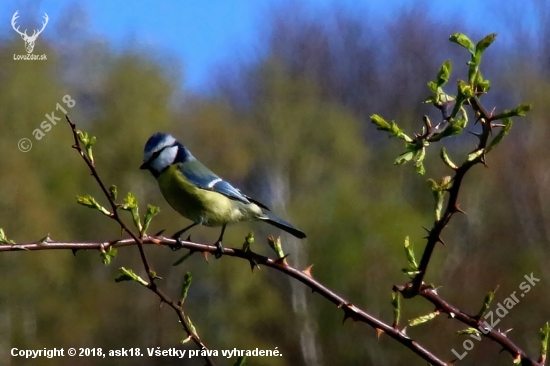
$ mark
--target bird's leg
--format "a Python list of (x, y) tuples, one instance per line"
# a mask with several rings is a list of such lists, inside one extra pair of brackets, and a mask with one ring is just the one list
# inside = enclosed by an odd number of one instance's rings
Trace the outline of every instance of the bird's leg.
[(173, 234), (171, 238), (176, 240), (178, 242), (178, 246), (172, 247), (171, 246), (172, 250), (176, 250), (180, 249), (183, 245), (182, 241), (180, 237), (184, 232), (188, 230), (197, 225), (199, 224), (195, 222), (195, 223), (192, 224), (180, 230), (174, 234)]
[(223, 255), (223, 248), (222, 241), (226, 225), (223, 225), (220, 235), (216, 243), (215, 244), (217, 248), (216, 252), (215, 253), (215, 258), (218, 259)]

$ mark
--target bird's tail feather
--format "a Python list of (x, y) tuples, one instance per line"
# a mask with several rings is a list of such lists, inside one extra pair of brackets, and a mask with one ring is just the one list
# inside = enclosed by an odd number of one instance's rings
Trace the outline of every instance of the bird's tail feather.
[(281, 219), (269, 212), (264, 212), (266, 217), (261, 219), (268, 223), (294, 236), (300, 239), (306, 238), (306, 234), (293, 226), (289, 223)]

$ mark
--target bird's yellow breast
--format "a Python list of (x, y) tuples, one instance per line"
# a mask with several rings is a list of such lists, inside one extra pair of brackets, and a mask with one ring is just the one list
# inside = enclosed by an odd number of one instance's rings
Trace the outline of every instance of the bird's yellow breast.
[(173, 165), (158, 176), (157, 181), (164, 197), (167, 201), (178, 213), (192, 221), (209, 226), (219, 226), (230, 223), (235, 222), (257, 220), (263, 216), (261, 209), (256, 205), (252, 203), (247, 204), (239, 201), (233, 200), (222, 194), (212, 191), (199, 188), (189, 182), (179, 170), (178, 165)]

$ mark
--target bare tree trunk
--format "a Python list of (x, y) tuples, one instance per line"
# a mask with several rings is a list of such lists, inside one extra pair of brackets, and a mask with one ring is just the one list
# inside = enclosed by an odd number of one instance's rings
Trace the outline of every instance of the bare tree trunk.
[[(317, 324), (316, 320), (308, 310), (307, 289), (301, 284), (289, 278), (291, 291), (293, 311), (296, 317), (298, 327), (300, 328), (300, 341), (301, 351), (305, 364), (313, 366), (321, 365), (322, 356), (317, 342), (316, 335)], [(272, 199), (275, 212), (282, 217), (289, 217), (286, 213), (286, 204), (289, 199), (289, 194), (290, 190), (288, 176), (284, 173), (285, 169), (275, 169), (271, 173), (271, 178), (269, 182)], [(296, 238), (283, 232), (283, 246), (286, 253), (291, 252), (295, 268), (305, 268), (307, 264), (307, 254), (304, 249), (304, 245)]]

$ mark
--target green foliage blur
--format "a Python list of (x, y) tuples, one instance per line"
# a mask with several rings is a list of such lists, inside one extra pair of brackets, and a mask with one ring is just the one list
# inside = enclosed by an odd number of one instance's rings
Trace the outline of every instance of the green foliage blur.
[[(166, 204), (150, 174), (139, 170), (146, 138), (158, 130), (172, 133), (205, 164), (308, 234), (303, 242), (283, 235), (283, 244), (290, 263), (305, 268), (313, 263), (313, 277), (385, 322), (392, 323), (391, 285), (406, 282), (403, 242), (408, 235), (419, 257), (425, 242), (423, 228), (433, 224), (433, 200), (427, 177), (438, 179), (449, 173), (432, 148), (425, 160), (426, 177), (418, 176), (411, 168), (392, 165), (403, 146), (388, 138), (367, 121), (372, 112), (396, 120), (403, 129), (420, 131), (423, 115), (438, 116), (441, 112), (421, 102), (431, 94), (427, 85), (445, 59), (451, 58), (455, 67), (450, 83), (466, 72), (467, 55), (446, 40), (455, 31), (477, 34), (453, 19), (443, 25), (420, 11), (404, 10), (383, 26), (344, 12), (327, 13), (324, 19), (285, 20), (283, 9), (271, 16), (270, 31), (263, 40), (269, 52), (254, 64), (240, 65), (212, 74), (213, 89), (206, 95), (193, 95), (184, 89), (183, 63), (152, 57), (143, 48), (114, 52), (108, 45), (84, 32), (49, 44), (42, 37), (38, 46), (49, 61), (14, 61), (12, 55), (22, 52), (22, 40), (16, 35), (0, 42), (0, 227), (17, 243), (33, 242), (47, 236), (60, 241), (98, 241), (119, 238), (123, 234), (113, 221), (76, 203), (76, 195), (91, 194), (105, 205), (101, 192), (72, 146), (72, 133), (62, 117), (39, 141), (32, 134), (67, 94), (77, 102), (68, 112), (79, 128), (98, 138), (93, 152), (100, 175), (107, 185), (116, 184), (121, 197), (130, 191), (137, 195), (142, 213), (149, 203), (162, 207), (148, 231), (172, 233), (189, 224)], [(499, 284), (493, 305), (517, 290), (526, 273), (542, 279), (500, 323), (500, 329), (514, 328), (508, 336), (535, 357), (538, 351), (538, 330), (550, 317), (549, 221), (550, 217), (549, 162), (550, 50), (545, 44), (520, 37), (502, 37), (485, 55), (483, 69), (493, 88), (484, 103), (501, 111), (524, 101), (535, 105), (528, 118), (517, 122), (508, 137), (488, 158), (488, 170), (477, 165), (466, 177), (459, 201), (468, 216), (455, 216), (443, 237), (448, 247), (437, 246), (426, 280), (440, 287), (441, 296), (473, 315), (479, 310), (485, 294)], [(182, 255), (160, 247), (147, 247), (148, 254), (166, 292), (177, 300), (186, 271), (194, 277), (184, 306), (203, 340), (212, 349), (276, 349), (284, 355), (278, 358), (248, 358), (246, 365), (422, 365), (426, 364), (401, 345), (362, 324), (342, 323), (342, 312), (300, 284), (265, 267), (252, 273), (247, 262), (230, 258), (206, 261), (197, 253), (176, 268), (171, 265)], [(27, 365), (29, 361), (8, 356), (11, 348), (100, 347), (104, 350), (137, 347), (187, 348), (195, 345), (179, 343), (186, 337), (171, 310), (160, 307), (154, 294), (131, 282), (114, 283), (119, 267), (131, 268), (145, 279), (137, 248), (122, 248), (107, 268), (97, 252), (16, 252), (0, 253), (0, 360), (10, 358), (6, 365)], [(445, 360), (454, 358), (451, 349), (461, 350), (463, 338), (455, 333), (464, 328), (457, 322), (440, 318), (411, 329), (407, 333)], [(226, 230), (225, 245), (239, 247), (250, 229), (257, 234), (252, 250), (272, 256), (266, 236), (279, 233), (263, 224), (239, 224)], [(489, 341), (478, 342), (460, 365), (510, 364), (510, 357)], [(180, 363), (175, 358), (132, 358), (78, 359), (83, 365), (162, 365)], [(411, 319), (434, 311), (424, 300), (401, 300), (402, 319)], [(465, 156), (475, 146), (475, 137), (462, 134), (447, 146), (451, 157)], [(192, 240), (211, 243), (218, 237), (218, 229), (196, 228), (191, 232)], [(16, 148), (20, 138), (29, 138), (34, 146), (25, 154)], [(32, 365), (59, 365), (59, 359), (39, 358)], [(550, 32), (549, 25), (540, 23), (542, 41)], [(201, 359), (184, 361), (184, 365), (200, 365)], [(219, 366), (235, 362), (219, 357)], [(517, 54), (521, 46), (530, 53)]]

